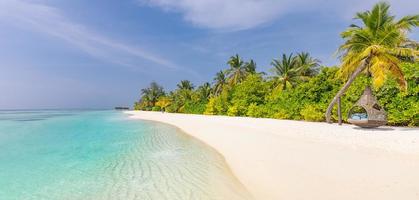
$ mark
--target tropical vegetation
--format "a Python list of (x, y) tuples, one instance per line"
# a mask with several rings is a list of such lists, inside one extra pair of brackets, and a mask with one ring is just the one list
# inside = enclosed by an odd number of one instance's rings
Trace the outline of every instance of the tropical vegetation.
[(342, 62), (339, 73), (347, 81), (338, 92), (329, 105), (326, 114), (327, 121), (330, 122), (332, 108), (338, 98), (342, 96), (359, 74), (365, 72), (372, 80), (373, 85), (377, 88), (382, 87), (386, 79), (390, 76), (396, 79), (401, 89), (405, 90), (407, 85), (401, 66), (402, 61), (411, 60), (415, 61), (419, 55), (416, 42), (409, 40), (406, 33), (419, 25), (419, 15), (406, 16), (397, 21), (389, 12), (390, 5), (384, 2), (380, 2), (375, 5), (371, 11), (366, 11), (357, 13), (355, 19), (361, 20), (361, 25), (352, 24), (348, 29), (341, 33), (342, 38), (347, 41), (339, 47), (339, 53), (341, 54)]
[(257, 65), (252, 59), (245, 61), (237, 54), (231, 57), (226, 64), (226, 69), (216, 73), (212, 83), (206, 82), (196, 87), (189, 81), (182, 80), (173, 91), (165, 92), (161, 86), (154, 82), (148, 87), (142, 90), (140, 100), (135, 103), (135, 109), (198, 114), (240, 116), (315, 121), (337, 121), (337, 115), (333, 106), (336, 102), (337, 98), (341, 98), (343, 117), (343, 121), (347, 121), (347, 113), (358, 99), (366, 86), (372, 85), (375, 95), (388, 114), (388, 121), (389, 125), (410, 126), (419, 126), (419, 46), (417, 42), (409, 39), (407, 33), (419, 25), (419, 15), (406, 16), (398, 20), (389, 13), (390, 6), (386, 3), (378, 3), (369, 11), (357, 13), (355, 18), (362, 22), (358, 25), (352, 25), (340, 35), (345, 41), (338, 51), (341, 62), (341, 66), (321, 66), (321, 62), (306, 52), (286, 54), (272, 60), (269, 73), (257, 71)]

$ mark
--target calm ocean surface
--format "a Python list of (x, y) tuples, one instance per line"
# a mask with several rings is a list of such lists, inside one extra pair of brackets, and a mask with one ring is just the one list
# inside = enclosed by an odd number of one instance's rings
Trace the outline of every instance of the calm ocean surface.
[(165, 124), (127, 119), (125, 114), (114, 111), (0, 111), (0, 200), (128, 200), (167, 199), (171, 200), (182, 199), (224, 199), (228, 200), (241, 199), (250, 199), (248, 193), (231, 173), (223, 159), (217, 152), (173, 127)]

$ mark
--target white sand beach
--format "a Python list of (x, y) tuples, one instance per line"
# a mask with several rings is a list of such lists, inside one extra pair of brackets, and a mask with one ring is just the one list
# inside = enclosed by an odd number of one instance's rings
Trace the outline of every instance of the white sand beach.
[(376, 129), (361, 129), (351, 125), (343, 125), (282, 120), (235, 117), (175, 114), (155, 112), (127, 111), (135, 119), (151, 120), (171, 124), (177, 127), (214, 148), (223, 155), (233, 172), (256, 199), (267, 200), (362, 200), (392, 200), (396, 199), (411, 200), (419, 200), (419, 128), (403, 128), (387, 127)]

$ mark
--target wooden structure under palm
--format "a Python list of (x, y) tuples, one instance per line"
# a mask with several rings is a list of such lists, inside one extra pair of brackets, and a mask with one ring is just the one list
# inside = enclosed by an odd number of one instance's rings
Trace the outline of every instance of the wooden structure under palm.
[(362, 95), (356, 104), (351, 109), (348, 114), (348, 122), (355, 125), (365, 128), (372, 128), (381, 126), (387, 124), (387, 115), (385, 111), (378, 103), (377, 99), (372, 93), (371, 87), (367, 86), (364, 91)]

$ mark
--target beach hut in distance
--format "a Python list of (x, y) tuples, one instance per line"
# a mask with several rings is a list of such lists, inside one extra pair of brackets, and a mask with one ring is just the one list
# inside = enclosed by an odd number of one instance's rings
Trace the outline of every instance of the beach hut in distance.
[(348, 114), (348, 122), (355, 125), (365, 128), (373, 128), (381, 126), (387, 124), (387, 115), (385, 111), (378, 103), (377, 99), (372, 93), (371, 87), (367, 86), (362, 95), (355, 105), (351, 108)]

